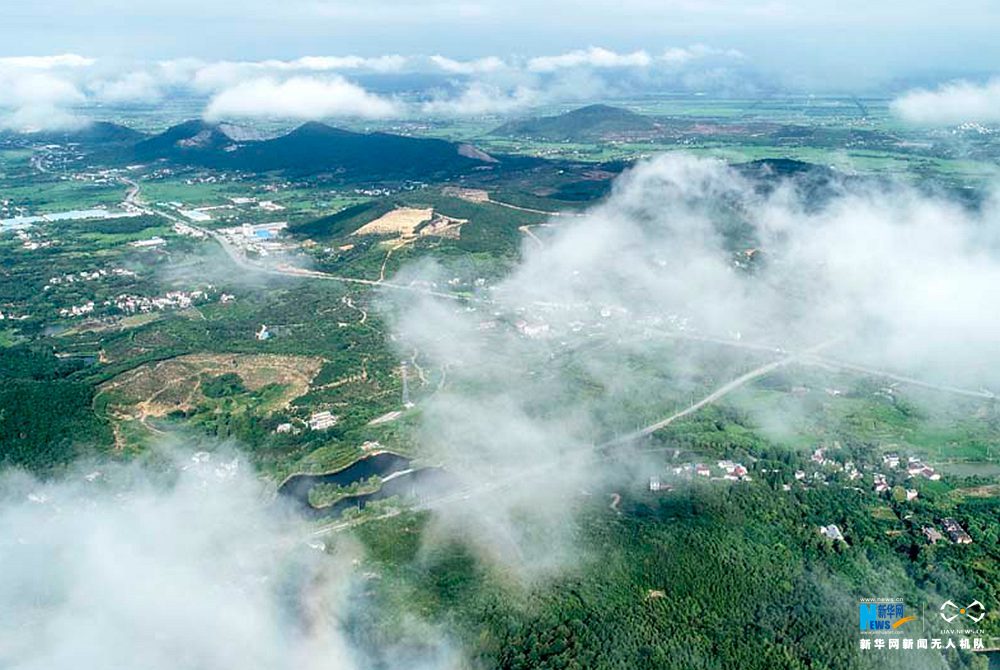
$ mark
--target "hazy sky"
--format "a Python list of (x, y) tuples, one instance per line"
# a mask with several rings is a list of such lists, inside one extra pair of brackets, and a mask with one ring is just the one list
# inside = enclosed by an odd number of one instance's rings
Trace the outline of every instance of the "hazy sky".
[(439, 53), (455, 58), (541, 54), (597, 46), (618, 50), (652, 50), (698, 43), (744, 52), (762, 72), (805, 87), (835, 84), (852, 86), (916, 75), (945, 76), (987, 74), (1000, 58), (995, 32), (1000, 22), (1000, 3), (989, 0), (919, 0), (874, 2), (867, 0), (621, 0), (614, 3), (507, 0), (471, 0), (456, 3), (401, 0), (346, 1), (336, 0), (170, 0), (5, 0), (3, 56), (73, 52), (95, 57), (166, 58), (189, 56), (211, 59), (292, 58), (307, 54), (416, 54)]

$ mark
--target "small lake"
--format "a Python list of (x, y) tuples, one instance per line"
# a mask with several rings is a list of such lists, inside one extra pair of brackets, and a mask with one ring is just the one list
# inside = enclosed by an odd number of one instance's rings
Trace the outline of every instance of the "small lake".
[(373, 492), (346, 496), (327, 506), (317, 508), (309, 505), (305, 512), (313, 518), (337, 518), (350, 509), (363, 509), (368, 503), (396, 496), (413, 502), (446, 492), (454, 483), (454, 478), (441, 468), (428, 467), (399, 473), (384, 481), (380, 489)]
[(308, 492), (317, 484), (332, 484), (344, 487), (377, 476), (384, 478), (393, 473), (409, 469), (412, 460), (394, 453), (383, 452), (360, 459), (349, 466), (334, 472), (318, 474), (305, 474), (293, 475), (284, 481), (278, 489), (278, 494), (308, 503)]
[[(294, 475), (285, 480), (278, 490), (278, 494), (295, 502), (302, 512), (312, 518), (338, 517), (345, 511), (352, 508), (363, 509), (368, 502), (398, 496), (413, 499), (419, 499), (444, 490), (451, 478), (442, 469), (430, 467), (411, 470), (411, 459), (387, 451), (360, 459), (348, 467), (331, 473)], [(318, 484), (331, 484), (346, 486), (366, 480), (373, 476), (378, 476), (384, 481), (377, 491), (346, 496), (327, 506), (318, 508), (309, 503), (309, 491)]]

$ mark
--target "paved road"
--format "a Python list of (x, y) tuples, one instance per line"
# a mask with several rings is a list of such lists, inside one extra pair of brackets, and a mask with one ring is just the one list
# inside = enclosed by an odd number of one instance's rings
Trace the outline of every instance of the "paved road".
[(815, 356), (804, 356), (802, 363), (822, 365), (870, 376), (884, 378), (905, 384), (922, 388), (968, 397), (987, 399), (995, 399), (996, 395), (988, 390), (972, 390), (946, 385), (936, 384), (878, 369), (863, 366), (828, 358)]
[[(667, 417), (626, 435), (618, 437), (569, 456), (574, 459), (582, 458), (592, 461), (599, 461), (608, 458), (605, 449), (633, 442), (637, 439), (651, 434), (713, 403), (749, 382), (834, 344), (838, 340), (829, 340), (796, 354), (790, 354), (756, 368), (719, 387), (701, 399)], [(493, 479), (472, 489), (465, 489), (421, 501), (411, 507), (414, 511), (432, 510), (502, 489), (540, 476), (550, 476), (552, 471), (565, 465), (565, 457), (521, 470), (507, 477)], [(335, 523), (318, 529), (313, 535), (318, 535), (343, 530), (355, 524)]]
[(242, 269), (263, 274), (278, 275), (327, 280), (350, 284), (385, 287), (389, 289), (419, 293), (454, 300), (463, 300), (462, 296), (430, 289), (418, 286), (404, 285), (388, 282), (340, 276), (315, 270), (311, 270), (287, 264), (267, 265), (255, 262), (249, 259), (220, 233), (212, 229), (199, 226), (189, 221), (182, 219), (170, 212), (143, 204), (139, 198), (140, 188), (138, 183), (125, 177), (120, 180), (130, 187), (124, 202), (148, 214), (161, 216), (171, 221), (184, 223), (191, 228), (206, 234), (218, 243), (233, 262)]

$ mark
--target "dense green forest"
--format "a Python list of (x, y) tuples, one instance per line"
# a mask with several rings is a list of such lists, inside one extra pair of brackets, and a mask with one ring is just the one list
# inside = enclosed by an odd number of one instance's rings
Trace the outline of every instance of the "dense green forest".
[(93, 388), (88, 384), (63, 379), (78, 366), (71, 361), (60, 360), (48, 352), (22, 346), (0, 350), (0, 464), (18, 466), (42, 474), (52, 473), (81, 455), (91, 453), (110, 442), (110, 426), (92, 410)]

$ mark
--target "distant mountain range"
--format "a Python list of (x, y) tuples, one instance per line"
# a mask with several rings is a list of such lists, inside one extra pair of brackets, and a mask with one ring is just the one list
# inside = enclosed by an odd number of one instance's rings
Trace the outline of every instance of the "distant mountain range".
[(148, 163), (159, 161), (173, 164), (255, 172), (282, 171), (301, 174), (328, 173), (342, 174), (346, 179), (427, 179), (457, 175), (476, 169), (488, 169), (499, 163), (496, 159), (471, 145), (430, 138), (422, 138), (384, 133), (357, 133), (314, 122), (307, 123), (284, 135), (267, 139), (235, 139), (225, 126), (198, 120), (191, 120), (171, 127), (159, 134), (147, 135), (124, 126), (106, 122), (94, 123), (80, 130), (32, 135), (33, 139), (48, 143), (80, 143), (108, 161)]
[(490, 167), (497, 160), (472, 146), (438, 139), (410, 137), (385, 133), (358, 133), (333, 127), (317, 122), (309, 122), (284, 135), (272, 139), (237, 141), (225, 133), (224, 127), (199, 121), (188, 121), (139, 142), (133, 148), (135, 159), (144, 162), (161, 160), (173, 163), (256, 172), (279, 170), (300, 173), (335, 172), (350, 178), (406, 178), (419, 179), (457, 174), (479, 167)]
[(555, 141), (593, 141), (611, 139), (618, 137), (654, 136), (661, 128), (655, 119), (626, 109), (600, 104), (595, 104), (580, 108), (555, 116), (533, 118), (509, 122), (493, 130), (490, 135), (503, 136), (529, 137)]

